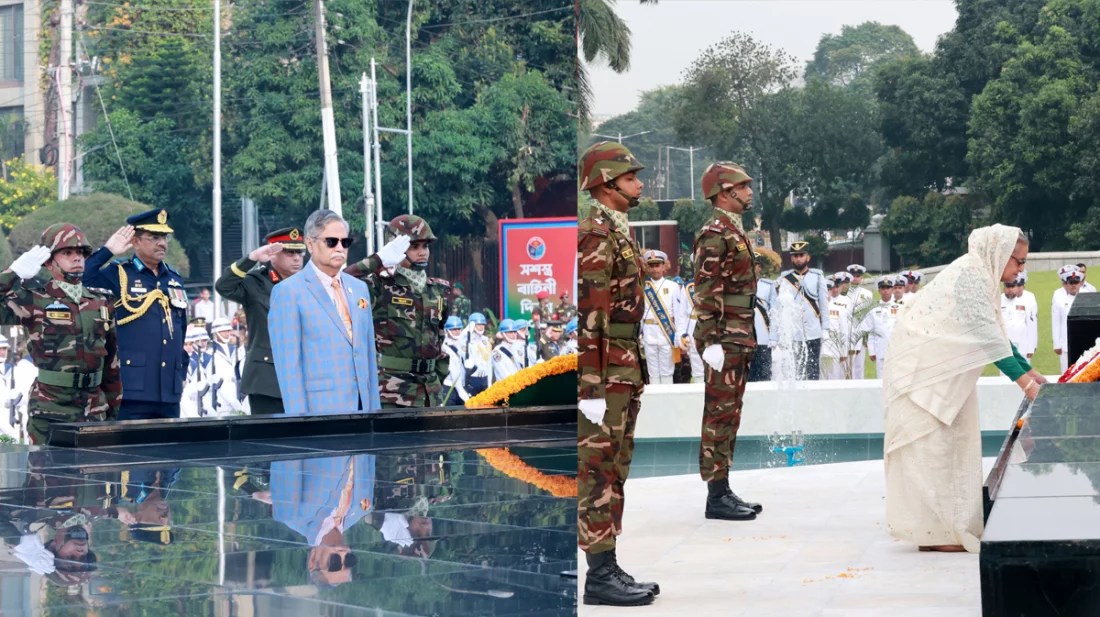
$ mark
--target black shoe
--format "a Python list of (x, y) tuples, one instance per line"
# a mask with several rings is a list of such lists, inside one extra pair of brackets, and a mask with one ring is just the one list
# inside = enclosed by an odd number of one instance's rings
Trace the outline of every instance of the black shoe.
[(758, 514), (762, 512), (763, 509), (761, 504), (745, 501), (740, 498), (728, 488), (728, 478), (727, 480), (727, 490), (729, 490), (729, 496), (737, 503), (752, 510)]
[(617, 558), (613, 553), (611, 559), (615, 561), (615, 567), (619, 575), (627, 584), (650, 592), (654, 596), (659, 595), (660, 591), (659, 585), (654, 582), (638, 582), (630, 575), (623, 570), (617, 563)]
[(643, 588), (632, 585), (626, 581), (617, 565), (614, 548), (612, 550), (594, 554), (586, 553), (588, 566), (583, 597), (583, 604), (588, 605), (637, 606), (652, 604), (655, 597), (653, 593)]
[(728, 486), (728, 480), (724, 479), (708, 482), (708, 494), (705, 513), (706, 519), (733, 520), (739, 521), (748, 520), (754, 520), (758, 514), (752, 509), (734, 500)]

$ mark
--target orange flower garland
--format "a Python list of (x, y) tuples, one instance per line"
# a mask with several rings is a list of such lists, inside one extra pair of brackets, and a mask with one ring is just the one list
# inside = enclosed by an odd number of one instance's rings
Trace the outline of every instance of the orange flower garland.
[(515, 478), (533, 485), (538, 488), (549, 492), (556, 497), (577, 497), (577, 477), (557, 475), (547, 475), (525, 463), (521, 459), (506, 448), (476, 449), (477, 454), (485, 458), (487, 463), (495, 469), (510, 477)]
[(1059, 380), (1059, 383), (1089, 383), (1100, 380), (1100, 339), (1097, 339), (1096, 346), (1082, 354), (1077, 363), (1069, 367)]
[(507, 378), (497, 382), (481, 393), (468, 399), (465, 404), (466, 408), (489, 407), (495, 406), (498, 402), (507, 406), (509, 397), (536, 383), (544, 377), (559, 375), (578, 369), (578, 357), (575, 353), (556, 357), (549, 360), (521, 370)]

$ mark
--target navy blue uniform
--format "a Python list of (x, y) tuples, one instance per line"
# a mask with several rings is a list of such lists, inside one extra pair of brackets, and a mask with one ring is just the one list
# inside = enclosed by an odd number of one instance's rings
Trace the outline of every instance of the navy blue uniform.
[[(102, 247), (85, 260), (84, 286), (107, 289), (115, 296), (123, 396), (119, 420), (179, 417), (179, 404), (189, 361), (183, 347), (186, 330), (186, 299), (181, 274), (163, 262), (156, 274), (136, 257), (113, 260), (109, 249)], [(119, 287), (123, 277), (126, 281), (126, 290)]]

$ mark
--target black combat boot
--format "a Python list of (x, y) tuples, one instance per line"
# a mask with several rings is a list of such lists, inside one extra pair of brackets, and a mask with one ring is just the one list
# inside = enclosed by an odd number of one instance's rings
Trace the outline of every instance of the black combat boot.
[(612, 550), (612, 554), (611, 559), (615, 560), (615, 566), (620, 576), (627, 584), (650, 592), (654, 596), (659, 595), (660, 591), (659, 585), (654, 582), (637, 582), (632, 576), (625, 572), (617, 562), (617, 557)]
[(722, 481), (725, 483), (725, 489), (729, 496), (737, 503), (752, 510), (758, 514), (762, 512), (762, 505), (758, 503), (744, 501), (730, 489), (728, 479), (728, 477)]
[(739, 521), (756, 519), (756, 513), (753, 509), (735, 501), (732, 496), (728, 484), (728, 479), (708, 481), (708, 494), (705, 513), (706, 519), (734, 520)]
[(586, 605), (636, 606), (652, 604), (655, 595), (648, 590), (632, 585), (626, 581), (617, 565), (614, 549), (599, 553), (586, 553), (588, 568), (582, 602)]

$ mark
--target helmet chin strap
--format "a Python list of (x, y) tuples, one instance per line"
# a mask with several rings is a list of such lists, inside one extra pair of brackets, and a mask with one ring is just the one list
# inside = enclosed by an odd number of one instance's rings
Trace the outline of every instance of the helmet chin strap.
[(628, 207), (633, 208), (637, 207), (640, 203), (640, 199), (636, 197), (632, 197), (628, 195), (623, 191), (619, 188), (615, 182), (608, 182), (607, 185), (620, 195), (623, 198), (628, 201)]

